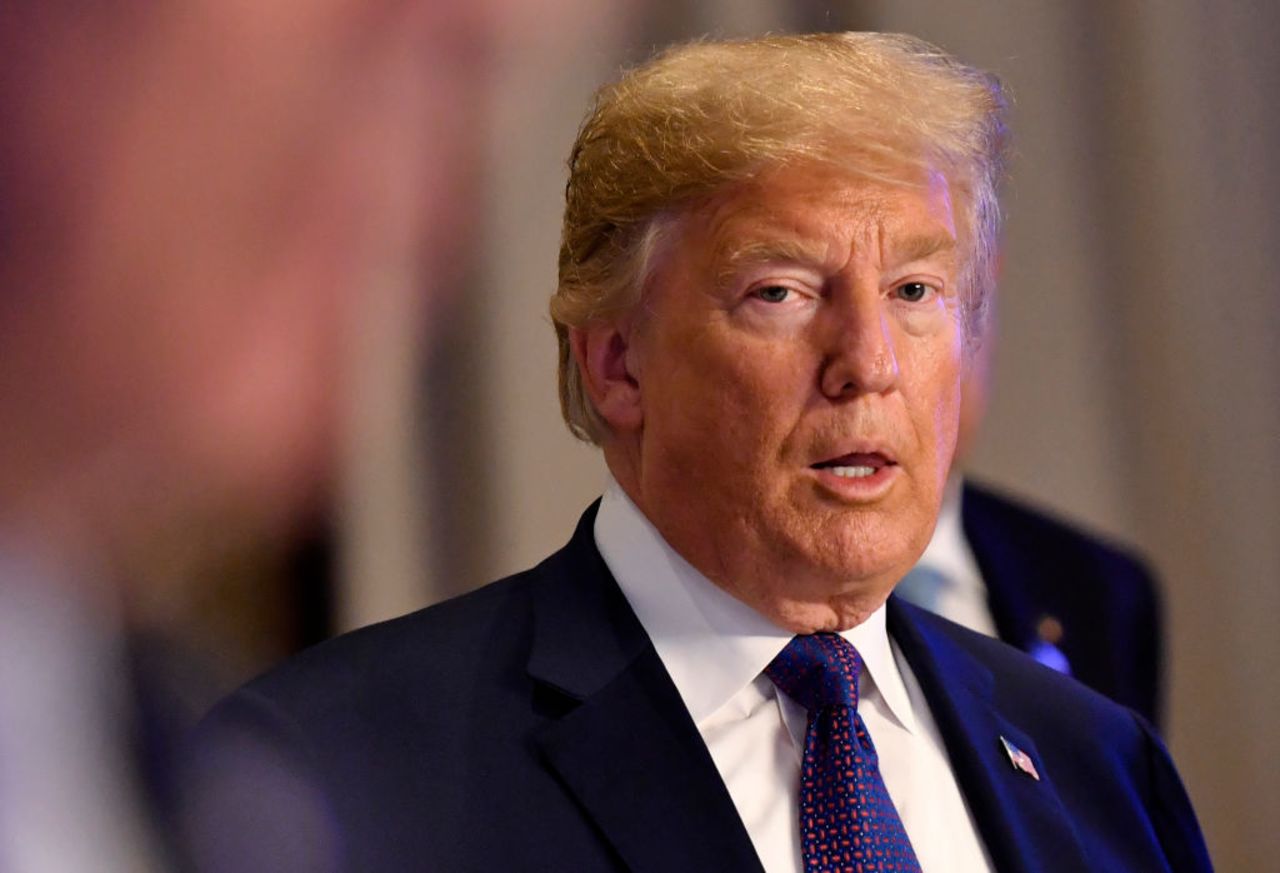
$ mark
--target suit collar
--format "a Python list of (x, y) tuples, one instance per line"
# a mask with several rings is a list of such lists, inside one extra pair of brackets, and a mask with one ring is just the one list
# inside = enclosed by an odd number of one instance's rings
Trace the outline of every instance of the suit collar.
[(529, 676), (554, 688), (577, 701), (585, 700), (626, 670), (650, 644), (646, 634), (618, 588), (594, 544), (592, 531), (599, 504), (598, 499), (584, 513), (569, 544), (538, 567), (538, 578), (532, 590), (534, 634), (528, 668)]
[(955, 640), (953, 635), (971, 633), (895, 598), (890, 599), (888, 617), (890, 632), (917, 677), (945, 743), (952, 767), (997, 870), (1040, 871), (1075, 871), (1089, 868), (1087, 858), (1053, 785), (1053, 774), (1039, 768), (1039, 782), (1012, 766), (1001, 737), (1028, 754), (1033, 762), (1041, 761), (1034, 742), (1000, 706), (998, 678)]
[(611, 573), (647, 633), (695, 723), (700, 724), (755, 680), (794, 635), (775, 625), (710, 580), (676, 552), (614, 481), (606, 489), (594, 526), (595, 541)]
[(592, 530), (599, 502), (586, 511), (569, 545), (542, 565), (533, 588), (534, 637), (527, 671), (534, 681), (562, 696), (561, 716), (547, 723), (535, 739), (544, 761), (558, 776), (619, 855), (627, 869), (641, 873), (688, 869), (762, 870), (752, 844), (707, 749), (654, 648), (595, 547)]

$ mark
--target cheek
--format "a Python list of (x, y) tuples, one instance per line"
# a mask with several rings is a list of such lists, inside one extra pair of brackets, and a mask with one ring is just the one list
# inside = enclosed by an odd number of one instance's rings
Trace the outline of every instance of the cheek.
[(782, 342), (755, 341), (708, 344), (709, 353), (688, 370), (687, 377), (701, 385), (706, 396), (701, 416), (722, 442), (730, 442), (735, 454), (755, 457), (775, 453), (796, 426), (811, 392), (809, 374), (811, 369), (796, 350)]
[(955, 446), (961, 405), (961, 356), (958, 332), (920, 349), (911, 362), (911, 393), (918, 434), (927, 453), (935, 456), (942, 478), (946, 476)]
[(750, 341), (705, 329), (694, 336), (679, 336), (664, 345), (665, 372), (658, 374), (650, 370), (644, 388), (646, 403), (646, 426), (653, 448), (661, 449), (668, 463), (680, 463), (680, 475), (704, 478), (713, 469), (721, 488), (726, 481), (758, 479), (779, 454), (799, 419), (809, 392), (803, 364), (793, 352), (774, 343)]
[(949, 473), (954, 457), (958, 437), (961, 403), (959, 386), (958, 381), (939, 397), (935, 419), (935, 425), (937, 436), (937, 459), (939, 480), (945, 480)]
[(957, 440), (960, 405), (959, 391), (956, 390), (939, 399), (935, 418), (936, 448), (940, 479), (945, 479), (949, 471), (952, 462)]

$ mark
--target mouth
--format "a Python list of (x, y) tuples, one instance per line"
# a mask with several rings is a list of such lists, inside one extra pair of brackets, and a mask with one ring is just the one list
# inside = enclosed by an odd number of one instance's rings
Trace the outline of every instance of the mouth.
[(885, 498), (894, 488), (901, 474), (901, 469), (896, 459), (881, 451), (856, 451), (824, 460), (810, 465), (816, 483), (825, 494), (847, 504), (860, 505), (873, 504)]
[(819, 462), (811, 465), (812, 469), (825, 471), (840, 478), (859, 479), (872, 477), (889, 467), (897, 467), (896, 461), (881, 452), (854, 452)]

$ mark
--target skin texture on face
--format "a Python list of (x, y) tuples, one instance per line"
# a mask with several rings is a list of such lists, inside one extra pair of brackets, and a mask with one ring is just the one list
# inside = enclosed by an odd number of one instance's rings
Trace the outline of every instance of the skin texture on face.
[(893, 586), (921, 554), (932, 532), (955, 444), (962, 370), (961, 304), (957, 283), (962, 249), (945, 178), (936, 173), (916, 185), (890, 186), (822, 166), (780, 168), (692, 206), (674, 222), (639, 311), (623, 324), (585, 329), (575, 340), (593, 398), (612, 429), (605, 457), (624, 490), (678, 552), (716, 583), (781, 626), (799, 632), (853, 627), (884, 602)]

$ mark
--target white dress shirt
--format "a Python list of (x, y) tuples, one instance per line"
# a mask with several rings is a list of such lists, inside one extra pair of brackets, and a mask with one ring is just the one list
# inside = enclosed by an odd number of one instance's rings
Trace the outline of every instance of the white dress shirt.
[[(799, 833), (799, 771), (807, 716), (804, 709), (778, 690), (761, 672), (793, 637), (711, 582), (673, 550), (615, 482), (609, 482), (593, 531), (601, 554), (649, 636), (703, 738), (767, 873), (799, 873), (803, 870)], [(881, 773), (924, 871), (991, 871), (991, 864), (951, 768), (940, 734), (913, 673), (887, 635), (883, 606), (859, 626), (841, 634), (859, 650), (865, 665), (859, 684), (859, 710), (879, 754)]]

